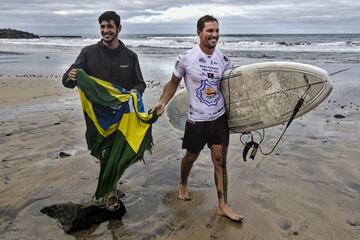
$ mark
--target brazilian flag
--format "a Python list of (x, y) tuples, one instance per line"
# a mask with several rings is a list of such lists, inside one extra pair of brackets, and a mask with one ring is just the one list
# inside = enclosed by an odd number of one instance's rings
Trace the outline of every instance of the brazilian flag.
[(144, 152), (152, 148), (151, 124), (155, 122), (157, 118), (155, 114), (148, 114), (144, 112), (144, 106), (140, 94), (131, 92), (119, 86), (97, 78), (88, 75), (81, 69), (77, 69), (77, 75), (78, 87), (85, 118), (86, 126), (86, 137), (88, 148), (91, 152), (91, 154), (100, 160), (101, 164), (100, 174), (98, 179), (98, 183), (95, 195), (96, 199), (104, 197), (111, 191), (115, 189), (118, 181), (129, 166), (138, 161), (143, 159)]

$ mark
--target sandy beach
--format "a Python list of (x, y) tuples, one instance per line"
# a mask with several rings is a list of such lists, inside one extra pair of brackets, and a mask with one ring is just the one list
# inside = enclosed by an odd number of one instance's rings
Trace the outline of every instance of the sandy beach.
[[(228, 199), (232, 208), (242, 213), (246, 219), (241, 225), (216, 214), (217, 199), (213, 177), (213, 167), (208, 149), (204, 150), (195, 164), (189, 178), (191, 201), (185, 202), (177, 200), (177, 187), (180, 175), (180, 161), (184, 153), (181, 147), (181, 134), (172, 130), (164, 116), (153, 125), (154, 148), (152, 153), (145, 156), (146, 165), (140, 162), (129, 168), (117, 187), (126, 193), (124, 200), (127, 212), (121, 221), (109, 221), (93, 228), (70, 235), (65, 234), (58, 222), (39, 211), (44, 207), (58, 203), (87, 203), (91, 200), (95, 190), (99, 171), (99, 161), (91, 156), (86, 148), (84, 119), (77, 91), (64, 88), (61, 83), (61, 75), (21, 75), (9, 74), (0, 76), (0, 167), (0, 231), (1, 239), (301, 239), (338, 239), (347, 240), (360, 239), (360, 166), (359, 161), (360, 147), (360, 64), (329, 63), (312, 61), (311, 63), (332, 72), (347, 67), (352, 68), (331, 78), (334, 88), (330, 96), (314, 110), (295, 120), (288, 130), (276, 151), (270, 156), (257, 155), (254, 161), (242, 162), (242, 145), (237, 134), (231, 135), (228, 158), (229, 182)], [(143, 95), (146, 108), (151, 108), (160, 95), (164, 85), (170, 75), (174, 56), (163, 59), (146, 56), (139, 56), (148, 87)], [(262, 146), (265, 151), (272, 147), (284, 126), (280, 125), (267, 130), (267, 137)], [(69, 157), (62, 157), (60, 152), (69, 153)], [(335, 114), (341, 114), (345, 118), (334, 118)]]

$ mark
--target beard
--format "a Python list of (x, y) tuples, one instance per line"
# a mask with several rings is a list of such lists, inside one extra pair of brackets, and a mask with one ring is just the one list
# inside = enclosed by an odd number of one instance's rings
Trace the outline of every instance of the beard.
[[(206, 47), (210, 49), (212, 49), (216, 47), (217, 43), (219, 38), (217, 37), (218, 38), (208, 38), (206, 42)], [(213, 42), (214, 39), (217, 41)]]
[(107, 43), (110, 43), (111, 42), (116, 38), (117, 34), (113, 33), (109, 34), (102, 34), (102, 40)]

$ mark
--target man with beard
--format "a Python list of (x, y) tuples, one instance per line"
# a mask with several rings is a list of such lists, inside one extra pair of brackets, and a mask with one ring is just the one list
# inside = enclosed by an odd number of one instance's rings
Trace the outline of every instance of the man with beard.
[[(89, 75), (120, 86), (130, 91), (137, 91), (141, 94), (143, 93), (146, 87), (141, 71), (137, 55), (131, 50), (125, 46), (123, 42), (119, 40), (119, 34), (121, 30), (120, 17), (115, 11), (107, 11), (99, 16), (98, 21), (100, 25), (100, 30), (102, 38), (98, 43), (88, 46), (82, 49), (74, 64), (64, 73), (62, 81), (64, 86), (70, 88), (77, 86), (77, 76), (76, 69), (81, 68)], [(108, 194), (107, 208), (110, 210), (114, 210), (118, 209), (120, 205), (117, 196), (118, 194), (116, 189)]]
[(189, 110), (188, 119), (186, 123), (183, 141), (182, 148), (187, 150), (181, 162), (181, 176), (178, 195), (180, 200), (190, 200), (187, 180), (194, 162), (198, 157), (206, 143), (210, 149), (215, 173), (214, 175), (218, 198), (218, 214), (229, 218), (234, 221), (241, 221), (244, 217), (231, 209), (226, 201), (227, 179), (226, 162), (227, 150), (229, 139), (229, 132), (223, 97), (220, 91), (220, 81), (223, 75), (224, 71), (233, 67), (230, 59), (220, 52), (216, 47), (219, 37), (219, 25), (217, 19), (206, 14), (197, 21), (197, 32), (200, 42), (200, 44), (180, 55), (170, 80), (166, 85), (159, 100), (154, 106), (154, 110), (159, 117), (164, 113), (166, 105), (174, 95), (183, 76), (189, 98)]

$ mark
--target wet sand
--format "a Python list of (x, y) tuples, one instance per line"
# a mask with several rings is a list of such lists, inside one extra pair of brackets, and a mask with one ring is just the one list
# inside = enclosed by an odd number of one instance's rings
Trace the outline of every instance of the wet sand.
[[(293, 122), (275, 152), (269, 156), (262, 156), (259, 152), (254, 161), (242, 162), (242, 147), (238, 135), (232, 135), (228, 155), (229, 183), (228, 199), (231, 207), (245, 216), (244, 223), (238, 224), (216, 214), (217, 199), (213, 179), (213, 169), (208, 148), (204, 150), (195, 164), (189, 178), (191, 201), (185, 202), (177, 200), (177, 187), (180, 175), (180, 160), (185, 152), (180, 149), (182, 136), (171, 129), (164, 116), (153, 126), (154, 146), (153, 153), (145, 156), (146, 165), (138, 163), (129, 168), (117, 187), (126, 193), (124, 201), (127, 212), (121, 221), (110, 221), (73, 235), (65, 234), (58, 222), (39, 212), (43, 207), (59, 203), (85, 203), (91, 201), (96, 186), (100, 163), (88, 153), (84, 136), (85, 127), (79, 99), (76, 90), (65, 89), (61, 84), (60, 76), (1, 76), (0, 81), (0, 165), (0, 231), (1, 239), (217, 239), (360, 239), (360, 167), (359, 162), (360, 110), (360, 65), (354, 64), (350, 70), (332, 77), (334, 91), (319, 107)], [(159, 79), (150, 77), (144, 99), (147, 108), (151, 107), (158, 98), (164, 85)], [(267, 130), (266, 142), (262, 145), (265, 151), (272, 147), (284, 126), (277, 126)], [(345, 66), (332, 64), (322, 66), (330, 72)], [(59, 157), (60, 152), (70, 153), (70, 157)], [(346, 118), (336, 119), (334, 114), (341, 114)]]

